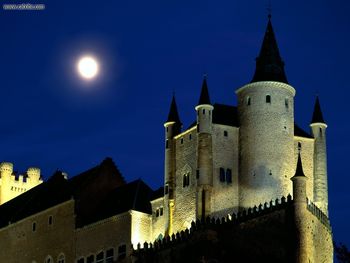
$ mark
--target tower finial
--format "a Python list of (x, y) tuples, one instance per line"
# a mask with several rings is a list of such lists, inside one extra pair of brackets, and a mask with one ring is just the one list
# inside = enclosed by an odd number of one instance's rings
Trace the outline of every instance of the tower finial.
[(268, 14), (268, 18), (270, 21), (272, 14), (272, 5), (271, 0), (269, 0), (268, 3), (267, 10)]

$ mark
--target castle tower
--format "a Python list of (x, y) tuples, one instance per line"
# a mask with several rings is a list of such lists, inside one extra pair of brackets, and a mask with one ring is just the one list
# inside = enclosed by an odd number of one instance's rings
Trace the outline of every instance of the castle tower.
[(211, 195), (213, 183), (213, 166), (212, 143), (212, 117), (214, 108), (211, 104), (208, 89), (206, 75), (203, 80), (201, 92), (199, 102), (195, 109), (197, 113), (197, 172), (196, 176), (197, 178), (197, 218), (201, 218), (203, 219), (210, 214), (211, 210)]
[(165, 199), (164, 197), (165, 206), (164, 213), (167, 218), (166, 223), (165, 230), (166, 234), (172, 234), (172, 226), (174, 206), (175, 175), (176, 166), (175, 161), (176, 146), (175, 142), (174, 137), (181, 132), (182, 123), (181, 123), (178, 112), (175, 97), (173, 94), (171, 105), (167, 120), (164, 124), (165, 130), (165, 166), (164, 183), (165, 181), (164, 189)]
[(266, 202), (277, 197), (285, 196), (292, 191), (289, 179), (293, 176), (294, 150), (293, 144), (294, 128), (294, 101), (295, 89), (288, 84), (284, 69), (284, 63), (280, 55), (273, 29), (271, 21), (271, 16), (269, 16), (267, 27), (259, 55), (256, 59), (256, 69), (252, 81), (248, 84), (240, 88), (236, 92), (238, 99), (238, 107), (240, 126), (239, 134), (240, 154), (239, 182), (240, 186), (239, 197), (240, 207), (250, 207), (260, 203)]
[(314, 139), (315, 139), (314, 144), (314, 201), (317, 206), (328, 216), (328, 194), (327, 171), (327, 164), (326, 141), (326, 131), (327, 125), (324, 120), (320, 105), (319, 99), (317, 96), (316, 100), (312, 120), (310, 125)]
[(291, 179), (293, 183), (294, 214), (294, 218), (296, 234), (296, 242), (297, 240), (295, 255), (295, 262), (300, 263), (305, 263), (310, 262), (309, 259), (313, 253), (311, 250), (312, 239), (309, 235), (310, 231), (307, 226), (308, 221), (307, 210), (306, 184), (307, 178), (303, 171), (300, 153), (299, 152), (298, 159), (295, 174)]

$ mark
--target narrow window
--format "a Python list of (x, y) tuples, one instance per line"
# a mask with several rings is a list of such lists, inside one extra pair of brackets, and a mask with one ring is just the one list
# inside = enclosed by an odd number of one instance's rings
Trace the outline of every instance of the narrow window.
[(168, 132), (168, 127), (166, 127), (166, 132)]
[(319, 128), (319, 131), (321, 137), (322, 135), (322, 128)]
[(232, 183), (232, 173), (231, 169), (227, 169), (226, 172), (226, 182), (228, 183)]
[(97, 253), (96, 259), (96, 263), (103, 263), (104, 261), (104, 252), (103, 251), (101, 252), (98, 254)]
[(298, 142), (298, 143), (298, 150), (300, 153), (302, 146), (300, 142)]
[(164, 215), (163, 214), (163, 207), (161, 207), (160, 210), (160, 216)]
[(183, 138), (181, 138), (181, 144), (183, 144)]
[(87, 257), (87, 261), (85, 262), (90, 263), (94, 263), (94, 255), (89, 255), (91, 256)]
[(228, 132), (226, 131), (224, 131), (224, 136), (227, 137), (228, 136)]
[(167, 184), (166, 183), (164, 193), (167, 194), (169, 193), (169, 185)]
[(266, 95), (266, 103), (271, 103), (271, 96), (270, 95)]
[(125, 245), (120, 245), (118, 249), (118, 259), (121, 260), (119, 259), (124, 259), (126, 256), (126, 245), (124, 244)]
[(201, 131), (200, 130), (200, 126), (201, 125), (197, 124), (197, 132)]
[(220, 182), (225, 182), (225, 172), (224, 168), (220, 168)]
[(189, 140), (193, 139), (192, 138), (192, 134), (189, 134)]
[(167, 139), (166, 141), (166, 149), (170, 148), (169, 147), (169, 143)]
[(196, 177), (198, 180), (200, 176), (200, 172), (198, 168), (196, 171)]
[(189, 186), (189, 173), (187, 173), (183, 175), (183, 187), (185, 187)]
[(32, 225), (32, 231), (35, 232), (36, 230), (36, 222), (33, 222)]
[(209, 109), (209, 117), (211, 115), (211, 111)]
[(203, 108), (202, 113), (205, 114), (205, 109), (204, 110)]
[(85, 259), (84, 258), (80, 258), (77, 262), (78, 263), (85, 263)]
[(287, 98), (285, 100), (285, 106), (288, 110), (289, 104), (289, 102)]
[(65, 258), (64, 254), (60, 254), (58, 258), (58, 261), (56, 262), (61, 263), (65, 263)]
[(113, 263), (114, 259), (114, 250), (113, 248), (106, 251), (106, 261), (104, 262), (109, 263)]
[(248, 96), (246, 100), (246, 102), (248, 106), (251, 105), (251, 98)]
[(51, 225), (52, 225), (53, 221), (53, 217), (51, 216), (49, 216), (48, 220), (48, 224)]
[(46, 263), (53, 263), (53, 260), (51, 256), (47, 256), (45, 262)]

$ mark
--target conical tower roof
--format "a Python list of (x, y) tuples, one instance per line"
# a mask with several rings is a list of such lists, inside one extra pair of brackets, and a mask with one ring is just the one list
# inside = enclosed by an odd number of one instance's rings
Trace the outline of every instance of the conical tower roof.
[(293, 177), (293, 178), (296, 177), (306, 177), (303, 171), (302, 163), (301, 159), (301, 155), (299, 151), (297, 165), (296, 169), (295, 174)]
[(268, 22), (266, 30), (261, 48), (259, 55), (256, 59), (256, 66), (255, 73), (251, 82), (251, 83), (261, 81), (276, 81), (286, 83), (288, 83), (285, 73), (284, 68), (284, 63), (280, 55), (277, 43), (273, 29), (271, 19), (271, 15), (269, 15)]
[(173, 95), (169, 112), (168, 117), (166, 122), (174, 122), (181, 125), (181, 121), (178, 113), (177, 106), (175, 98), (175, 97), (174, 93)]
[(319, 99), (318, 95), (316, 98), (313, 114), (311, 123), (325, 123), (322, 112), (319, 100)]
[(209, 94), (207, 83), (207, 78), (208, 77), (204, 76), (202, 86), (200, 97), (198, 104), (199, 105), (205, 104), (209, 104), (211, 105)]

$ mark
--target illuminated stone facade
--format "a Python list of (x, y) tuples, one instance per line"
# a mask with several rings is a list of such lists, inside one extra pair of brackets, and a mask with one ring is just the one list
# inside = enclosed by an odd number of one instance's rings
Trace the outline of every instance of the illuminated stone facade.
[(32, 167), (33, 168), (28, 168), (27, 172), (23, 175), (18, 175), (14, 174), (13, 168), (13, 164), (8, 162), (2, 162), (0, 165), (0, 205), (6, 202), (27, 191), (43, 182), (40, 176), (40, 169)]

